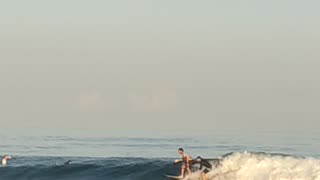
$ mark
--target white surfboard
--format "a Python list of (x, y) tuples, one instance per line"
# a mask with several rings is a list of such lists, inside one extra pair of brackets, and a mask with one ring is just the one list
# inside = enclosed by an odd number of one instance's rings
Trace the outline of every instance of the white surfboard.
[(168, 179), (178, 179), (176, 180), (184, 179), (179, 176), (165, 175)]

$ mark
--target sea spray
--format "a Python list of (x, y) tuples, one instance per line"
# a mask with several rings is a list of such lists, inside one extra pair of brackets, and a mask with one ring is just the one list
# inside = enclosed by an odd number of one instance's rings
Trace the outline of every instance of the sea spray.
[(244, 152), (242, 153), (233, 153), (223, 157), (220, 161), (220, 165), (215, 168), (207, 174), (209, 180), (320, 180), (320, 161), (316, 159), (310, 158), (305, 158), (286, 155), (278, 154), (258, 153), (254, 153)]

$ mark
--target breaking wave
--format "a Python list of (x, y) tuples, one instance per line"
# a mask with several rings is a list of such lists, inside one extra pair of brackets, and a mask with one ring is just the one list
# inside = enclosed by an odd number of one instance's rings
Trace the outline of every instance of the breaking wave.
[[(96, 159), (80, 158), (72, 158), (73, 164), (65, 166), (63, 163), (67, 158), (41, 157), (19, 157), (11, 161), (8, 167), (0, 168), (0, 179), (9, 180), (110, 180), (166, 180), (165, 174), (179, 175), (179, 166), (171, 164), (173, 159), (163, 159), (159, 158), (155, 159), (133, 158), (100, 158)], [(311, 158), (296, 157), (288, 155), (247, 152), (231, 153), (210, 161), (214, 166), (213, 170), (207, 174), (208, 180), (320, 180), (320, 160)], [(185, 178), (186, 179), (195, 180), (200, 178), (200, 174), (197, 172)], [(58, 166), (55, 161), (61, 162)]]
[[(288, 155), (278, 154), (256, 153), (242, 152), (244, 153), (231, 153), (224, 156), (218, 162), (211, 162), (217, 167), (207, 174), (208, 179), (213, 180), (320, 180), (320, 161), (316, 159), (310, 158), (297, 157)], [(198, 173), (192, 176), (185, 179), (195, 179), (199, 177)]]

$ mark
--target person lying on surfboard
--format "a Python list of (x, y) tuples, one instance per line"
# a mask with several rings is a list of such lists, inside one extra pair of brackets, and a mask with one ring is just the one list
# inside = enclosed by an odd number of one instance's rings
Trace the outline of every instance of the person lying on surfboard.
[(179, 148), (178, 151), (178, 153), (183, 157), (180, 159), (178, 159), (173, 162), (176, 163), (182, 163), (181, 170), (181, 176), (180, 174), (179, 178), (183, 178), (185, 174), (185, 172), (188, 172), (188, 174), (191, 174), (191, 169), (192, 161), (193, 161), (191, 157), (190, 155), (189, 157), (189, 155), (185, 153), (183, 148)]

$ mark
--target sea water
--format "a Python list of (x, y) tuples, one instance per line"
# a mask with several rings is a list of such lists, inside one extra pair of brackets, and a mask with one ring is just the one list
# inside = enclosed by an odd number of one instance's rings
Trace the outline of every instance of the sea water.
[[(165, 174), (179, 175), (179, 166), (172, 163), (174, 159), (178, 158), (177, 149), (182, 146), (191, 157), (201, 156), (205, 158), (219, 158), (219, 165), (212, 171), (208, 173), (209, 179), (262, 179), (320, 179), (320, 135), (319, 131), (230, 131), (194, 132), (186, 134), (182, 133), (162, 133), (156, 134), (140, 133), (108, 135), (103, 133), (77, 132), (67, 132), (63, 133), (51, 131), (52, 132), (21, 131), (1, 130), (0, 135), (0, 155), (8, 154), (13, 158), (6, 167), (0, 168), (0, 179), (40, 179), (78, 179), (106, 179), (125, 180), (133, 179), (142, 180), (146, 179), (165, 180)], [(196, 173), (189, 179), (198, 179), (200, 175)], [(68, 160), (73, 162), (69, 165), (63, 165)]]

